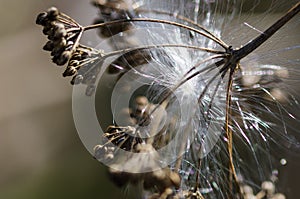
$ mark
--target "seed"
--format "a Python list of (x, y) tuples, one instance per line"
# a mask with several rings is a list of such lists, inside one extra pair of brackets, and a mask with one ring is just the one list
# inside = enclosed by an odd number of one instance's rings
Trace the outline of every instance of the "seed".
[(81, 63), (77, 60), (71, 60), (68, 65), (71, 66), (79, 66), (80, 64)]
[(57, 61), (58, 66), (59, 65), (63, 65), (67, 63), (71, 56), (71, 52), (69, 51), (64, 51), (61, 55)]
[(59, 12), (57, 8), (53, 7), (49, 8), (47, 12), (49, 17), (49, 20), (52, 21), (56, 20), (58, 15), (59, 15)]
[(66, 36), (67, 35), (67, 31), (63, 28), (59, 28), (55, 30), (54, 34), (54, 38), (61, 38)]
[(67, 42), (65, 38), (62, 38), (54, 40), (54, 45), (62, 48), (66, 47)]
[(65, 28), (65, 26), (61, 23), (55, 23), (54, 27), (53, 27), (55, 31), (60, 30), (66, 29)]
[(77, 70), (76, 68), (72, 66), (68, 66), (64, 72), (63, 75), (63, 77), (70, 76), (74, 76), (72, 75), (76, 74)]
[(44, 26), (43, 31), (42, 31), (44, 35), (51, 35), (52, 33), (52, 28), (49, 26)]
[(43, 47), (43, 50), (48, 51), (52, 51), (54, 49), (54, 45), (52, 41), (48, 41)]
[(64, 48), (63, 48), (59, 46), (55, 46), (51, 53), (51, 56), (57, 56), (57, 58), (61, 56), (60, 55), (64, 52)]
[(79, 60), (81, 60), (81, 54), (79, 52), (75, 52), (75, 54), (74, 52), (71, 58), (72, 61)]
[(47, 24), (47, 13), (45, 12), (43, 12), (39, 14), (38, 15), (36, 19), (36, 24), (44, 26)]

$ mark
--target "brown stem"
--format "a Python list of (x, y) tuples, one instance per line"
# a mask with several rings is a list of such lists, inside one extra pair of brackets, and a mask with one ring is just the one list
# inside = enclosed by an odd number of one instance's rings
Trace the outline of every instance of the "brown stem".
[(233, 187), (233, 179), (236, 179), (235, 166), (234, 168), (233, 159), (233, 153), (232, 149), (233, 143), (232, 136), (231, 121), (230, 117), (231, 113), (231, 92), (233, 80), (234, 69), (232, 67), (230, 71), (229, 78), (227, 87), (226, 102), (226, 112), (225, 123), (225, 127), (227, 142), (227, 147), (229, 158), (229, 190), (232, 192), (228, 194), (230, 194), (232, 193)]
[(243, 47), (239, 49), (234, 52), (236, 60), (239, 60), (243, 58), (252, 52), (260, 46), (274, 34), (292, 18), (300, 11), (300, 2), (299, 2), (294, 6), (282, 17), (277, 21), (261, 34), (253, 40), (251, 41)]
[(152, 13), (162, 14), (176, 17), (178, 19), (182, 20), (191, 24), (202, 30), (210, 35), (219, 41), (225, 46), (229, 46), (226, 43), (219, 38), (217, 37), (211, 32), (199, 24), (194, 22), (194, 21), (188, 18), (178, 14), (170, 13), (165, 11), (155, 10), (138, 9), (137, 8), (137, 12), (141, 12)]
[(213, 37), (209, 34), (201, 31), (195, 28), (182, 24), (179, 23), (166, 20), (155, 19), (147, 18), (134, 18), (130, 19), (124, 19), (107, 22), (98, 24), (91, 25), (84, 27), (84, 30), (88, 30), (102, 27), (112, 25), (114, 25), (126, 22), (140, 22), (159, 23), (166, 24), (175, 26), (189, 30), (197, 33), (207, 38), (212, 40), (218, 44), (225, 49), (229, 48), (228, 47), (228, 46), (222, 43), (217, 39)]

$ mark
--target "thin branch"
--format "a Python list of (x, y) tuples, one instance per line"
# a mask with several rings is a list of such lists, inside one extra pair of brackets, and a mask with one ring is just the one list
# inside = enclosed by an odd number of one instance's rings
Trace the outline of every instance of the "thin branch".
[(243, 47), (239, 49), (234, 51), (234, 55), (237, 61), (243, 58), (252, 52), (260, 46), (266, 41), (273, 35), (283, 26), (298, 13), (299, 13), (300, 9), (300, 2), (299, 2), (294, 6), (282, 17), (277, 21), (261, 34), (257, 37), (251, 41)]
[(105, 26), (114, 25), (121, 23), (128, 22), (141, 22), (158, 23), (171, 25), (186, 29), (192, 31), (201, 35), (207, 38), (212, 40), (218, 44), (225, 49), (229, 48), (227, 47), (229, 46), (225, 45), (218, 40), (211, 36), (211, 35), (204, 32), (202, 32), (195, 28), (182, 24), (179, 23), (166, 20), (155, 19), (145, 18), (134, 18), (130, 19), (124, 19), (106, 22), (105, 23), (95, 24), (87, 26), (84, 27), (84, 30), (88, 30), (98, 28), (100, 28)]

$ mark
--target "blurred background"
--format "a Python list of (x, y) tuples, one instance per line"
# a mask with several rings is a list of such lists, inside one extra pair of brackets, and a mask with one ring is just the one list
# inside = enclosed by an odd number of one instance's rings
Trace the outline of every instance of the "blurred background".
[[(80, 0), (34, 0), (18, 1), (0, 0), (0, 7), (1, 15), (0, 22), (1, 26), (0, 33), (0, 58), (1, 62), (0, 83), (0, 88), (2, 92), (0, 102), (0, 199), (27, 199), (54, 198), (61, 199), (70, 198), (74, 199), (91, 198), (121, 198), (123, 191), (117, 188), (108, 180), (105, 168), (89, 154), (80, 141), (73, 123), (71, 98), (72, 94), (72, 88), (68, 81), (61, 76), (63, 69), (58, 67), (51, 63), (49, 54), (41, 50), (46, 40), (39, 26), (35, 25), (35, 19), (37, 14), (53, 5), (67, 13), (83, 24), (90, 24), (96, 16), (97, 10), (86, 1)], [(291, 199), (300, 198), (299, 184), (300, 172), (300, 162), (298, 156), (287, 157), (287, 162), (281, 174), (281, 184), (286, 195)]]
[(49, 54), (41, 49), (47, 39), (41, 32), (42, 28), (35, 24), (36, 14), (54, 5), (72, 16), (76, 16), (79, 22), (86, 24), (91, 23), (96, 16), (97, 10), (89, 4), (89, 1), (76, 1), (72, 0), (60, 1), (33, 0), (19, 1), (0, 0), (1, 22), (0, 34), (0, 58), (1, 62), (0, 87), (2, 92), (0, 100), (1, 107), (0, 116), (0, 199), (24, 199), (53, 198), (62, 199), (71, 198), (75, 199), (90, 198), (120, 198), (121, 191), (108, 181), (104, 167), (90, 155), (80, 141), (73, 123), (71, 102), (72, 88), (68, 81), (62, 77), (63, 68), (58, 67), (51, 63)]

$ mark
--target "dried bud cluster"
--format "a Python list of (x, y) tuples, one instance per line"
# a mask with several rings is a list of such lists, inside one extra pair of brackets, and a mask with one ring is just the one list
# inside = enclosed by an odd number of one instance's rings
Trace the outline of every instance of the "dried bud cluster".
[(63, 65), (67, 63), (71, 57), (74, 50), (75, 50), (76, 46), (74, 46), (80, 34), (81, 30), (80, 26), (68, 18), (64, 17), (55, 7), (51, 7), (47, 12), (40, 13), (37, 17), (36, 24), (44, 26), (43, 33), (48, 36), (49, 41), (44, 45), (43, 49), (47, 51), (51, 51), (51, 56), (53, 56), (52, 61), (58, 65)]
[[(94, 21), (95, 24), (102, 23), (115, 20), (128, 19), (133, 18), (135, 15), (132, 7), (132, 3), (131, 0), (128, 1), (124, 0), (110, 0), (104, 1), (100, 0), (96, 0), (93, 2), (94, 6), (98, 7), (100, 12), (100, 17)], [(129, 23), (122, 23), (124, 24), (110, 25), (106, 27), (102, 28), (101, 28), (99, 32), (101, 36), (106, 37), (110, 37), (119, 33), (122, 32), (129, 30), (131, 28), (131, 24)]]
[[(142, 183), (145, 190), (150, 190), (157, 189), (156, 193), (155, 193), (147, 198), (151, 199), (157, 198), (163, 199), (167, 199), (176, 198), (175, 194), (174, 189), (179, 189), (181, 181), (181, 179), (178, 173), (173, 171), (169, 168), (165, 168), (157, 169), (157, 161), (158, 155), (154, 148), (149, 144), (137, 144), (134, 151), (133, 155), (126, 158), (126, 162), (118, 164), (111, 165), (109, 172), (112, 182), (113, 181), (119, 186), (123, 186), (129, 183), (134, 184)], [(106, 152), (106, 157), (111, 159), (111, 147), (101, 146), (97, 145), (94, 149), (95, 149), (95, 154), (102, 154), (103, 157), (103, 152)], [(136, 173), (125, 172), (123, 168), (136, 168)], [(141, 153), (148, 154), (143, 158), (134, 155), (136, 153)], [(144, 173), (143, 171), (144, 168), (153, 168), (153, 171)]]
[[(145, 138), (140, 138), (136, 128), (129, 126), (122, 127), (118, 126), (109, 126), (103, 136), (105, 137), (105, 145), (98, 145), (94, 148), (95, 154), (95, 158), (101, 160), (109, 161), (117, 157), (114, 153), (119, 149), (121, 149), (132, 152), (132, 154), (125, 158), (127, 162), (121, 162), (110, 166), (109, 173), (112, 181), (113, 181), (119, 186), (123, 186), (128, 183), (133, 184), (142, 183), (145, 190), (156, 190), (154, 193), (148, 196), (149, 199), (161, 198), (162, 199), (174, 199), (178, 198), (174, 190), (179, 189), (180, 187), (181, 179), (179, 174), (169, 168), (160, 168), (157, 163), (159, 159), (159, 155), (151, 142), (149, 144), (149, 139)], [(124, 114), (131, 117), (129, 122), (134, 123), (131, 125), (136, 125), (141, 126), (148, 125), (152, 122), (149, 119), (150, 110), (153, 109), (154, 105), (148, 101), (147, 97), (141, 96), (135, 98), (135, 104), (133, 109), (123, 110)], [(126, 172), (126, 167), (137, 171), (133, 173)], [(145, 168), (153, 168), (153, 171), (144, 173)], [(138, 152), (146, 155), (142, 157), (136, 155)]]
[(107, 160), (109, 159), (110, 160), (114, 158), (114, 152), (116, 147), (112, 146), (100, 145), (96, 145), (94, 148), (94, 153), (95, 151), (94, 157), (97, 159), (103, 159), (103, 158)]
[(68, 16), (60, 12), (54, 6), (46, 12), (41, 13), (37, 16), (36, 23), (44, 27), (43, 32), (47, 37), (49, 41), (44, 45), (43, 49), (51, 52), (52, 60), (55, 64), (60, 65), (64, 65), (68, 63), (66, 68), (63, 74), (64, 77), (69, 76), (73, 76), (73, 79), (71, 80), (71, 84), (76, 84), (83, 83), (89, 85), (86, 92), (88, 96), (94, 93), (95, 87), (94, 83), (96, 78), (94, 74), (95, 70), (91, 70), (93, 64), (99, 57), (103, 56), (103, 52), (98, 50), (81, 45), (79, 41), (84, 30), (77, 22)]
[(135, 128), (129, 126), (127, 127), (123, 127), (109, 126), (104, 134), (104, 138), (105, 137), (112, 143), (119, 148), (120, 148), (127, 151), (132, 151), (136, 146), (138, 144), (143, 142), (143, 140), (136, 135), (135, 136), (136, 132)]

